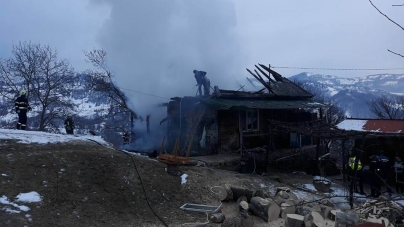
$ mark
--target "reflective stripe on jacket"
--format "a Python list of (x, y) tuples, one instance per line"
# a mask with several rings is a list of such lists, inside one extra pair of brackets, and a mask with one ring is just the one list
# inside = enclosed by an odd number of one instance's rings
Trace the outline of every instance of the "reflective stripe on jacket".
[[(348, 163), (349, 167), (353, 170), (354, 170), (354, 168), (356, 157), (350, 157)], [(360, 159), (358, 162), (357, 170), (361, 170), (362, 169), (362, 165)]]

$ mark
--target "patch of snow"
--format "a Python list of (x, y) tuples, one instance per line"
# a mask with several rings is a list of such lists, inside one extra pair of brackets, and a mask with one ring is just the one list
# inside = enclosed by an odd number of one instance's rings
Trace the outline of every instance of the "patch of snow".
[(404, 93), (398, 93), (390, 92), (390, 94), (401, 96), (404, 96)]
[(355, 84), (355, 80), (348, 78), (340, 78), (336, 80), (341, 84), (346, 85), (350, 85)]
[[(20, 209), (21, 211), (25, 211), (25, 212), (30, 210), (30, 208), (26, 206), (22, 205), (19, 205), (8, 200), (7, 196), (3, 195), (4, 196), (0, 197), (0, 204), (15, 206), (13, 207)], [(20, 211), (17, 212), (20, 213)], [(6, 208), (7, 210), (7, 207)]]
[(31, 223), (32, 219), (32, 216), (30, 214), (26, 214), (25, 217), (28, 218), (28, 219)]
[(109, 146), (109, 143), (104, 140), (99, 136), (86, 135), (82, 136), (69, 135), (49, 133), (48, 132), (32, 131), (19, 130), (9, 129), (0, 129), (0, 139), (4, 139), (17, 140), (21, 143), (27, 143), (25, 144), (36, 143), (40, 144), (55, 143), (63, 142), (78, 141), (85, 141), (92, 140), (97, 142), (103, 145)]
[(363, 131), (366, 131), (363, 128), (364, 125), (366, 124), (367, 120), (345, 120), (343, 121), (337, 125), (337, 128), (345, 130)]
[(187, 180), (188, 179), (186, 179), (188, 175), (187, 174), (183, 174), (182, 176), (181, 174), (181, 184), (186, 184)]
[(336, 89), (332, 87), (328, 87), (327, 90), (329, 91), (329, 95), (332, 96), (336, 95), (339, 91), (336, 90)]
[(261, 183), (259, 186), (262, 188), (266, 188), (267, 186), (265, 184)]
[(5, 207), (7, 208), (3, 208), (3, 210), (7, 211), (5, 212), (14, 213), (20, 213), (21, 211), (10, 209), (12, 208)]
[(386, 81), (386, 82), (382, 84), (382, 86), (395, 85), (399, 82), (397, 81)]
[(304, 187), (308, 189), (313, 191), (317, 191), (315, 187), (314, 188), (313, 184), (304, 184)]
[(15, 201), (22, 202), (30, 203), (37, 202), (41, 202), (42, 200), (41, 196), (36, 192), (34, 191), (26, 193), (20, 193), (16, 198), (18, 199)]
[(8, 177), (6, 176), (10, 176), (9, 175), (2, 173), (1, 176)]

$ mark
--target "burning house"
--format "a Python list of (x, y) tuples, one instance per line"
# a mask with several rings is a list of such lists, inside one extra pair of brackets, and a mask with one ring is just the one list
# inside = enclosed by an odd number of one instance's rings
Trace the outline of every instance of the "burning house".
[(180, 154), (185, 155), (187, 151), (193, 155), (206, 155), (229, 151), (240, 151), (257, 147), (269, 146), (269, 141), (277, 141), (272, 144), (276, 149), (295, 147), (300, 147), (313, 144), (314, 142), (312, 137), (290, 132), (271, 134), (270, 120), (286, 122), (297, 122), (312, 121), (318, 119), (318, 114), (325, 105), (312, 100), (313, 95), (296, 84), (264, 65), (258, 65), (255, 73), (247, 69), (265, 88), (254, 92), (230, 90), (225, 90), (215, 87), (212, 95), (196, 97), (187, 96), (183, 97), (174, 97), (167, 105), (167, 127), (166, 144), (169, 152), (176, 145)]

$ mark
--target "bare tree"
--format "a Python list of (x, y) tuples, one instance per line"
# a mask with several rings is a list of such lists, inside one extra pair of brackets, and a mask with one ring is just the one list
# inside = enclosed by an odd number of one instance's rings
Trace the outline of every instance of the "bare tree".
[[(391, 22), (397, 26), (401, 29), (404, 30), (404, 27), (392, 19), (384, 13), (375, 5), (373, 3), (371, 0), (369, 0), (370, 3), (377, 11)], [(404, 57), (404, 55), (390, 50), (388, 48), (388, 51), (398, 56), (403, 57)], [(404, 4), (400, 4), (398, 5), (392, 5), (395, 6), (404, 6)]]
[[(84, 52), (88, 62), (91, 63), (94, 68), (85, 72), (85, 74), (89, 75), (88, 89), (95, 92), (100, 93), (109, 98), (110, 104), (108, 112), (104, 117), (112, 120), (114, 124), (113, 128), (119, 128), (123, 129), (126, 125), (124, 124), (128, 122), (129, 117), (131, 124), (130, 126), (133, 139), (133, 128), (134, 120), (138, 118), (135, 112), (130, 109), (128, 104), (128, 100), (126, 96), (122, 91), (114, 82), (114, 75), (107, 66), (107, 51), (100, 49), (96, 49), (98, 50), (86, 51)], [(115, 127), (118, 123), (119, 127)], [(108, 128), (111, 126), (105, 126)]]
[(17, 45), (13, 47), (13, 57), (9, 59), (0, 61), (0, 78), (3, 79), (5, 89), (1, 91), (1, 95), (7, 100), (14, 100), (17, 93), (22, 88), (26, 89), (30, 99), (31, 104), (39, 119), (38, 130), (43, 131), (57, 128), (58, 123), (54, 121), (62, 120), (66, 112), (72, 109), (73, 105), (68, 99), (74, 86), (75, 76), (73, 69), (67, 60), (59, 60), (57, 51), (48, 46), (43, 46), (39, 44), (35, 44), (28, 42), (21, 42)]
[(379, 97), (379, 98), (371, 100), (368, 103), (370, 110), (377, 118), (382, 119), (404, 119), (404, 96), (391, 96), (383, 95)]
[(328, 97), (324, 95), (320, 86), (311, 84), (312, 83), (305, 83), (301, 81), (296, 81), (296, 80), (293, 82), (307, 91), (314, 95), (312, 99), (317, 102), (323, 103), (327, 105), (327, 106), (322, 113), (322, 114), (321, 118), (326, 120), (326, 122), (335, 125), (339, 123), (343, 120), (345, 119), (345, 110), (341, 107), (339, 106), (337, 102)]

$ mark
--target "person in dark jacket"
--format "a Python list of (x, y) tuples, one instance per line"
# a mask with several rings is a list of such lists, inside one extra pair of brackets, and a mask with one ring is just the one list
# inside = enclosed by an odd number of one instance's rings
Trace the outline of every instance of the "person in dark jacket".
[(202, 92), (201, 88), (203, 85), (204, 89), (204, 96), (209, 96), (210, 92), (210, 81), (206, 76), (207, 73), (203, 71), (193, 70), (194, 76), (197, 82), (198, 90), (200, 96), (202, 96)]
[(15, 104), (15, 110), (19, 117), (16, 128), (20, 130), (24, 130), (26, 129), (27, 119), (27, 112), (31, 110), (31, 108), (28, 102), (28, 100), (26, 96), (26, 92), (25, 90), (21, 90), (20, 92), (20, 96), (16, 99)]
[(129, 144), (130, 138), (130, 134), (128, 130), (125, 130), (122, 137), (123, 137), (124, 143), (122, 144)]
[(396, 193), (404, 193), (404, 165), (400, 157), (397, 156), (396, 159), (394, 166), (393, 166), (395, 174), (396, 184)]
[(70, 135), (74, 134), (75, 124), (71, 114), (68, 114), (68, 116), (64, 123), (66, 131), (66, 134), (72, 134)]
[(379, 197), (381, 194), (381, 189), (382, 185), (386, 186), (388, 192), (391, 193), (391, 189), (387, 183), (388, 174), (390, 169), (389, 160), (385, 155), (384, 157), (384, 153), (382, 150), (378, 150), (376, 155), (372, 156), (371, 160), (370, 169), (372, 180), (371, 196), (375, 197)]

